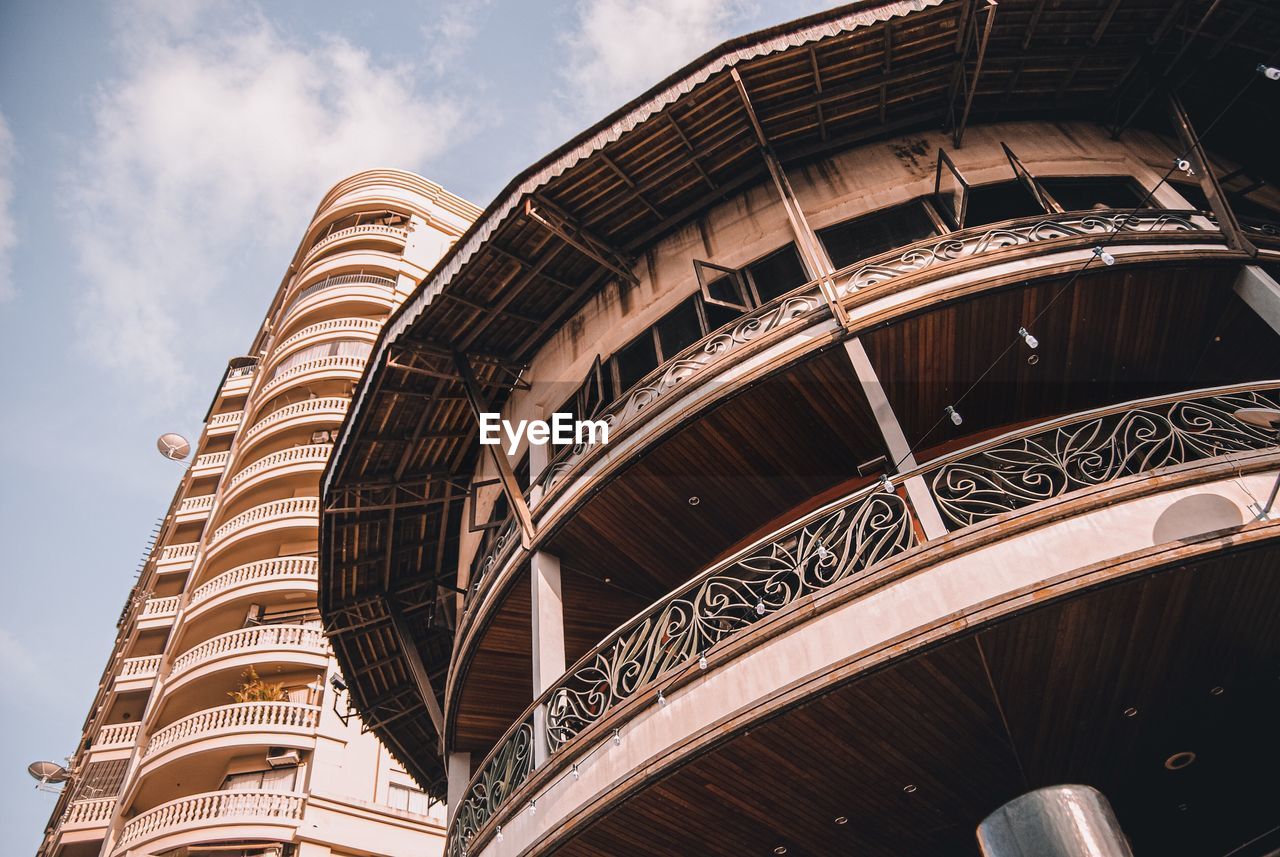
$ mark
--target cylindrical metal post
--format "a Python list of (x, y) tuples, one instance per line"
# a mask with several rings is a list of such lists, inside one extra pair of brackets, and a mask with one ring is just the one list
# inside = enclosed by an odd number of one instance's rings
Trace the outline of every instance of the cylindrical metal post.
[(1096, 789), (1080, 785), (1062, 785), (1043, 788), (1023, 795), (1008, 802), (984, 819), (977, 829), (977, 837), (984, 857), (1132, 857), (1132, 853), (1107, 799)]

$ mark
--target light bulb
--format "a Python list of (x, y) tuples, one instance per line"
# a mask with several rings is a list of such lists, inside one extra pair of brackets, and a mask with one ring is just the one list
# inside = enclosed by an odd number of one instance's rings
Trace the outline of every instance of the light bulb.
[(1280, 80), (1280, 68), (1259, 64), (1257, 67), (1257, 71), (1262, 74), (1268, 79), (1273, 80)]
[(1038, 339), (1027, 331), (1025, 327), (1020, 327), (1017, 334), (1024, 340), (1028, 347), (1035, 350), (1038, 346)]
[(698, 666), (700, 670), (706, 670), (708, 667), (708, 660), (705, 653), (700, 653), (698, 660)]
[(755, 611), (758, 615), (762, 616), (765, 614), (766, 610), (765, 604), (762, 600), (758, 600), (755, 606)]
[(660, 689), (658, 693), (657, 700), (660, 706), (664, 706), (668, 703), (662, 690)]
[(1196, 175), (1189, 160), (1185, 158), (1180, 158), (1175, 161), (1175, 167), (1190, 176)]
[(1100, 246), (1096, 246), (1093, 251), (1095, 257), (1098, 257), (1105, 265), (1110, 266), (1115, 264), (1115, 257)]
[(504, 836), (501, 825), (498, 825), (496, 831), (496, 837), (495, 837), (498, 842), (502, 842), (504, 840)]
[(572, 765), (571, 772), (572, 778), (576, 781), (580, 779), (580, 771), (579, 766), (576, 762)]
[(614, 746), (620, 746), (622, 742), (619, 728), (615, 728), (612, 732), (612, 738)]
[(956, 426), (960, 426), (963, 422), (963, 418), (960, 414), (954, 407), (949, 405), (945, 408), (944, 413), (951, 421)]
[(883, 474), (880, 478), (880, 488), (887, 493), (894, 493), (895, 489), (894, 483), (888, 474)]
[(820, 566), (824, 567), (830, 564), (835, 558), (835, 554), (824, 546), (823, 542), (817, 542), (817, 554)]
[(535, 799), (530, 802), (529, 812), (530, 816), (536, 815), (537, 810), (536, 799)]

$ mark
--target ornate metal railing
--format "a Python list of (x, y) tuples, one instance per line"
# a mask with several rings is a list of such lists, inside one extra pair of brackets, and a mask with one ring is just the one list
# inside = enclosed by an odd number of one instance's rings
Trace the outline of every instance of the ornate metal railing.
[(301, 821), (306, 797), (300, 794), (259, 791), (220, 791), (184, 797), (162, 804), (125, 822), (115, 854), (119, 854), (130, 847), (171, 830), (199, 826), (203, 824), (222, 824), (239, 822), (277, 824)]
[(1274, 433), (1246, 425), (1233, 416), (1235, 409), (1257, 407), (1276, 408), (1280, 402), (1276, 389), (1229, 392), (1189, 398), (1160, 398), (1097, 412), (1082, 420), (1079, 414), (1059, 422), (995, 440), (936, 469), (926, 480), (949, 529), (954, 530), (1083, 488), (1162, 467), (1186, 463), (1233, 452), (1267, 448), (1277, 445)]
[[(861, 290), (936, 267), (943, 267), (968, 259), (1036, 243), (1106, 236), (1112, 234), (1197, 231), (1198, 227), (1190, 219), (1196, 212), (1145, 210), (1136, 213), (1114, 210), (1022, 218), (926, 239), (842, 268), (832, 276), (837, 294), (842, 300)], [(807, 326), (828, 311), (817, 282), (811, 282), (766, 304), (703, 338), (661, 365), (595, 417), (608, 425), (610, 442), (615, 444), (622, 431), (637, 421), (638, 417), (718, 366), (732, 360), (749, 345), (782, 336), (793, 327)], [(563, 448), (537, 480), (544, 490), (544, 503), (568, 474), (596, 455), (603, 445), (583, 443)]]
[(534, 769), (533, 720), (529, 717), (519, 723), (507, 736), (496, 753), (490, 755), (470, 784), (454, 818), (450, 840), (449, 857), (460, 857), (465, 853), (466, 845), (511, 793), (525, 781)]
[(477, 552), (472, 563), (466, 600), (468, 606), (476, 602), (478, 594), (487, 589), (495, 572), (504, 566), (508, 558), (520, 544), (520, 533), (516, 516), (511, 513), (498, 529), (485, 550)]

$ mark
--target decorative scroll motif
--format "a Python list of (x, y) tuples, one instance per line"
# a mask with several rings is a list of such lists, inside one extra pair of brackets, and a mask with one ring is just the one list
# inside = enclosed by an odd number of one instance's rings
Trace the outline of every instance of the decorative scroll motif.
[(487, 551), (483, 554), (477, 553), (476, 558), (472, 565), (468, 598), (469, 603), (482, 591), (488, 587), (492, 576), (504, 563), (511, 552), (520, 542), (520, 534), (516, 517), (513, 513), (500, 526)]
[(548, 696), (548, 744), (553, 751), (673, 666), (700, 656), (707, 649), (798, 599), (851, 576), (914, 545), (915, 537), (907, 504), (897, 494), (863, 491), (837, 511), (797, 528), (698, 579), (679, 593), (656, 605), (614, 634), (614, 641), (569, 671)]
[(1251, 218), (1239, 218), (1240, 225), (1246, 232), (1267, 237), (1280, 238), (1280, 223), (1261, 219)]
[[(846, 267), (833, 276), (841, 299), (860, 289), (871, 287), (928, 268), (1021, 245), (1066, 238), (1123, 233), (1192, 231), (1198, 229), (1188, 212), (1146, 211), (1134, 213), (1111, 210), (1018, 220), (996, 227), (962, 231), (916, 243)], [(617, 437), (620, 429), (674, 390), (723, 361), (746, 345), (796, 321), (826, 311), (826, 304), (814, 282), (765, 305), (698, 342), (658, 368), (633, 389), (596, 418), (607, 422), (611, 439)], [(595, 448), (585, 443), (566, 448), (544, 472), (539, 481), (546, 495)]]
[(1241, 392), (1144, 405), (1016, 438), (942, 466), (928, 481), (949, 529), (954, 530), (1085, 487), (1162, 467), (1190, 462), (1229, 453), (1275, 447), (1275, 434), (1244, 424), (1232, 416), (1235, 409), (1256, 407), (1275, 408), (1280, 401), (1275, 390), (1260, 392)]
[(942, 238), (915, 244), (894, 253), (883, 255), (838, 272), (835, 277), (838, 292), (841, 296), (937, 265), (1001, 250), (1010, 247), (1058, 239), (1125, 232), (1190, 231), (1197, 228), (1185, 215), (1166, 212), (1145, 212), (1135, 213), (1100, 212), (1015, 223), (986, 229), (955, 233)]
[(448, 857), (463, 857), (467, 852), (467, 846), (475, 834), (493, 815), (506, 798), (526, 780), (534, 769), (533, 738), (533, 724), (531, 719), (525, 721), (509, 734), (498, 750), (491, 755), (479, 777), (473, 779), (468, 792), (457, 811), (449, 841)]

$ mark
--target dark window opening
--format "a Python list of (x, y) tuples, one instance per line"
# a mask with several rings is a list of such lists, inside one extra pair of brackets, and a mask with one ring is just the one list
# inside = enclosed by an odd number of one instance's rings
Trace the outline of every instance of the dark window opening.
[(934, 222), (927, 212), (923, 200), (918, 199), (825, 228), (816, 232), (836, 268), (840, 268), (939, 233)]
[(795, 244), (789, 244), (779, 250), (747, 266), (746, 270), (753, 286), (759, 303), (765, 303), (806, 283), (808, 279)]
[(1140, 207), (1157, 207), (1153, 199), (1147, 199), (1147, 192), (1130, 176), (1103, 176), (1099, 177), (1059, 177), (1043, 178), (1038, 181), (1066, 211), (1083, 211), (1103, 209), (1132, 210)]
[(1006, 181), (976, 186), (969, 188), (964, 226), (978, 226), (1006, 220), (1043, 214), (1043, 209), (1021, 180), (1014, 179)]
[(659, 362), (654, 340), (653, 329), (648, 329), (619, 350), (613, 358), (617, 373), (618, 386), (620, 390), (626, 391), (657, 367)]
[(655, 326), (657, 331), (662, 360), (669, 360), (685, 348), (697, 341), (703, 334), (695, 298), (691, 297), (680, 304), (661, 318)]

